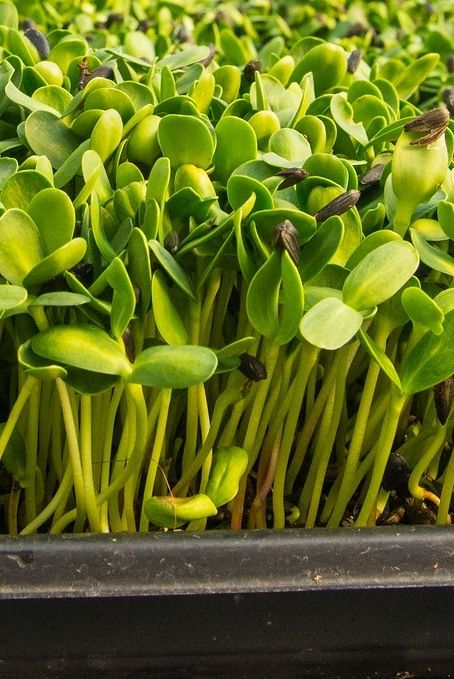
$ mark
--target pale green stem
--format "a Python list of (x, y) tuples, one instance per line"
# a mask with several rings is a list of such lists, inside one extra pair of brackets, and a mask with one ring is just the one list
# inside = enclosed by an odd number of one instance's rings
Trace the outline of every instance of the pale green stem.
[(56, 378), (56, 384), (60, 400), (64, 424), (65, 426), (68, 450), (71, 462), (76, 499), (76, 519), (75, 533), (82, 531), (85, 518), (85, 489), (80, 456), (79, 444), (70, 401), (66, 385), (61, 378)]
[(21, 414), (30, 396), (36, 387), (40, 384), (38, 379), (29, 375), (27, 375), (14, 404), (10, 411), (9, 415), (0, 436), (0, 460), (4, 452)]
[(349, 369), (359, 345), (356, 341), (353, 345), (346, 345), (337, 351), (334, 361), (336, 368), (336, 380), (326, 404), (316, 442), (314, 455), (305, 485), (302, 492), (299, 504), (302, 519), (305, 520), (305, 527), (312, 528), (315, 524), (316, 518), (328, 465), (332, 452), (342, 412), (345, 397), (346, 377)]
[[(194, 459), (197, 447), (198, 429), (198, 389), (197, 385), (188, 386), (187, 393), (186, 435), (182, 461), (182, 469), (184, 473)], [(194, 345), (199, 345), (200, 323), (201, 310), (199, 301), (195, 302), (191, 302), (190, 309), (191, 326), (190, 339), (190, 343)]]
[[(243, 512), (246, 489), (247, 476), (254, 465), (263, 439), (265, 423), (262, 421), (265, 404), (274, 372), (275, 367), (279, 357), (280, 347), (273, 345), (269, 345), (267, 349), (264, 363), (266, 365), (268, 377), (258, 384), (242, 446), (248, 453), (249, 459), (247, 469), (240, 482), (238, 492), (233, 502), (231, 526), (233, 530), (239, 530), (241, 527)], [(258, 436), (258, 431), (261, 427), (261, 436)]]
[(286, 419), (276, 467), (273, 490), (273, 502), (274, 528), (281, 528), (285, 526), (285, 513), (284, 502), (286, 475), (291, 450), (294, 439), (303, 400), (308, 380), (313, 368), (317, 361), (319, 350), (311, 345), (304, 343), (302, 349), (298, 368), (295, 380), (295, 385), (292, 391), (292, 396), (290, 408)]
[[(124, 384), (120, 382), (114, 388), (107, 413), (105, 433), (104, 443), (101, 454), (101, 468), (100, 491), (102, 492), (109, 484), (111, 458), (113, 438), (115, 422), (120, 401), (124, 391)], [(109, 533), (108, 510), (108, 502), (101, 504), (99, 509), (100, 513), (101, 532)]]
[(213, 446), (226, 411), (228, 407), (238, 400), (239, 396), (239, 391), (237, 387), (233, 386), (225, 390), (218, 398), (215, 405), (212, 417), (209, 433), (188, 469), (186, 470), (172, 490), (172, 494), (178, 497), (185, 493), (191, 481), (202, 466), (206, 458), (209, 454)]
[[(363, 388), (355, 422), (353, 433), (347, 456), (337, 499), (327, 525), (330, 528), (337, 526), (341, 521), (348, 503), (352, 495), (354, 482), (359, 462), (363, 448), (364, 438), (370, 414), (378, 378), (380, 373), (380, 367), (375, 361), (371, 360)], [(380, 349), (385, 349), (388, 335), (388, 328), (380, 324), (375, 339)]]
[(38, 446), (39, 412), (40, 407), (41, 385), (38, 385), (38, 388), (33, 390), (30, 396), (29, 401), (26, 440), (26, 462), (25, 467), (27, 480), (27, 484), (25, 488), (25, 519), (28, 524), (36, 515), (37, 509), (36, 486), (36, 473)]
[(302, 465), (318, 421), (319, 420), (328, 397), (336, 378), (335, 363), (333, 360), (328, 369), (322, 386), (318, 394), (313, 407), (309, 416), (306, 420), (298, 438), (296, 449), (286, 475), (286, 493), (291, 493), (297, 476), (300, 471)]
[(408, 484), (409, 490), (413, 497), (419, 500), (428, 500), (438, 506), (441, 500), (433, 493), (427, 489), (423, 488), (419, 485), (421, 477), (429, 466), (432, 460), (440, 450), (445, 440), (447, 431), (447, 424), (443, 425), (438, 425), (437, 429), (430, 442), (426, 440), (425, 451), (411, 472)]
[(162, 457), (167, 423), (172, 393), (172, 389), (165, 388), (161, 389), (159, 414), (156, 432), (146, 480), (143, 495), (143, 501), (139, 529), (142, 533), (148, 531), (149, 525), (149, 521), (144, 508), (146, 503), (153, 493), (157, 471)]
[(60, 486), (52, 499), (48, 504), (33, 521), (26, 525), (20, 533), (22, 535), (30, 535), (36, 532), (52, 515), (55, 512), (61, 501), (67, 498), (72, 486), (73, 480), (71, 464), (67, 464)]
[(374, 458), (374, 465), (370, 482), (361, 510), (355, 523), (356, 527), (364, 527), (368, 525), (376, 503), (384, 473), (394, 441), (399, 419), (406, 402), (407, 397), (400, 394), (393, 387), (392, 389), (386, 417), (382, 427)]
[(92, 409), (91, 396), (86, 394), (81, 394), (81, 401), (80, 426), (80, 445), (82, 472), (83, 472), (86, 510), (91, 532), (100, 532), (100, 520), (96, 497), (93, 474), (92, 445)]
[[(140, 467), (146, 441), (146, 425), (147, 417), (145, 401), (143, 395), (142, 388), (138, 385), (128, 383), (126, 386), (126, 392), (128, 400), (128, 409), (132, 410), (131, 420), (134, 420), (133, 433), (129, 432), (128, 437), (134, 444), (133, 451), (124, 468), (112, 481), (109, 486), (97, 495), (96, 499), (98, 506), (114, 495), (119, 489), (123, 487), (132, 474)], [(64, 515), (52, 528), (52, 533), (60, 533), (76, 518), (77, 510), (72, 510)]]
[(443, 525), (447, 523), (453, 493), (454, 481), (454, 451), (452, 453), (444, 474), (443, 484), (440, 497), (440, 502), (438, 510), (436, 523), (439, 525)]

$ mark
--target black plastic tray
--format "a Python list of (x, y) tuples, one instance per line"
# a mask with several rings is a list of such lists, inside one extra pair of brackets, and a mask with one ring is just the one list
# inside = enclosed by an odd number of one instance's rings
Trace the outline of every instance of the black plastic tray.
[(399, 679), (454, 676), (454, 531), (450, 528), (404, 527), (369, 529), (259, 531), (122, 535), (8, 538), (0, 539), (0, 676), (11, 677), (204, 677), (382, 677)]

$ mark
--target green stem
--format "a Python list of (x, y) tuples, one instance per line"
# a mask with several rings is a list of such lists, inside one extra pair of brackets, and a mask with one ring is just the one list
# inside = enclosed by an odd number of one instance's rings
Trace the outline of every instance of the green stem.
[(305, 343), (301, 349), (301, 354), (298, 368), (295, 379), (295, 386), (292, 392), (292, 396), (290, 408), (285, 422), (275, 474), (273, 490), (273, 504), (274, 528), (283, 528), (285, 525), (285, 514), (284, 499), (287, 468), (291, 450), (305, 393), (308, 380), (313, 368), (317, 361), (319, 350), (311, 345)]
[[(197, 447), (198, 429), (198, 385), (193, 385), (187, 388), (186, 436), (182, 462), (183, 474), (194, 459)], [(200, 325), (201, 309), (199, 301), (191, 303), (190, 308), (191, 327), (190, 336), (190, 343), (194, 345), (199, 345)]]
[(60, 400), (64, 424), (65, 426), (67, 443), (72, 469), (75, 490), (77, 510), (76, 513), (77, 518), (76, 521), (75, 532), (81, 532), (85, 521), (85, 491), (84, 480), (80, 456), (79, 444), (67, 387), (61, 378), (56, 378), (56, 384)]
[(27, 375), (14, 404), (10, 411), (8, 419), (4, 426), (0, 436), (0, 460), (5, 450), (11, 436), (15, 428), (21, 414), (30, 396), (34, 390), (39, 384), (39, 380), (34, 377)]
[[(267, 397), (277, 361), (279, 356), (280, 346), (272, 345), (268, 345), (266, 352), (266, 357), (264, 362), (266, 366), (268, 377), (258, 384), (242, 446), (248, 453), (249, 457), (248, 466), (245, 473), (241, 479), (238, 492), (233, 502), (231, 526), (233, 530), (238, 530), (241, 528), (246, 488), (247, 477), (256, 461), (261, 444), (263, 439), (265, 422), (261, 421)], [(261, 429), (261, 436), (257, 435), (258, 429)]]
[(172, 490), (172, 494), (178, 497), (185, 493), (192, 480), (202, 466), (213, 447), (226, 411), (228, 407), (237, 401), (240, 396), (238, 387), (232, 386), (224, 391), (218, 398), (215, 405), (213, 413), (209, 432), (202, 446), (196, 455), (193, 461), (185, 471), (177, 483)]
[[(380, 370), (380, 366), (375, 361), (371, 360), (362, 392), (352, 437), (346, 460), (338, 495), (332, 514), (328, 522), (327, 527), (331, 528), (339, 525), (349, 501), (353, 493), (353, 487), (357, 469), (363, 448), (364, 438), (369, 418)], [(375, 341), (381, 349), (385, 350), (388, 333), (388, 328), (384, 324), (379, 326), (375, 337)]]
[(347, 371), (358, 345), (354, 344), (342, 347), (337, 353), (333, 363), (336, 373), (336, 379), (326, 403), (319, 431), (317, 437), (314, 454), (308, 474), (300, 499), (299, 506), (301, 513), (301, 519), (305, 521), (305, 527), (312, 528), (315, 522), (327, 468), (332, 451), (344, 401), (345, 391), (345, 383)]
[(371, 518), (372, 512), (376, 504), (383, 476), (394, 441), (401, 413), (408, 397), (399, 393), (392, 387), (388, 408), (376, 449), (371, 479), (361, 510), (355, 523), (355, 527), (364, 527), (368, 525)]
[(97, 504), (101, 504), (108, 499), (121, 488), (122, 488), (130, 477), (140, 468), (146, 444), (147, 436), (147, 414), (146, 405), (141, 385), (126, 383), (126, 393), (128, 401), (128, 412), (130, 408), (133, 412), (132, 418), (135, 424), (134, 431), (129, 433), (129, 438), (133, 443), (133, 448), (132, 453), (124, 468), (110, 484), (110, 485), (97, 495)]
[(317, 396), (310, 414), (306, 420), (298, 438), (296, 449), (286, 475), (286, 493), (291, 493), (297, 476), (300, 471), (302, 465), (317, 424), (327, 400), (336, 378), (335, 363), (333, 360), (326, 371), (326, 375), (322, 386)]
[(440, 497), (440, 502), (437, 515), (436, 524), (441, 525), (448, 523), (449, 512), (452, 499), (454, 483), (454, 451), (452, 453), (444, 474), (443, 484)]
[(81, 401), (80, 428), (80, 441), (81, 463), (84, 482), (84, 486), (86, 510), (91, 532), (100, 532), (100, 521), (98, 507), (96, 503), (96, 497), (93, 474), (92, 445), (92, 409), (91, 396), (86, 394), (81, 394)]
[[(96, 500), (98, 505), (102, 504), (116, 493), (119, 489), (123, 487), (132, 474), (140, 467), (146, 442), (147, 433), (146, 428), (147, 416), (145, 400), (140, 385), (126, 383), (126, 393), (128, 401), (128, 409), (131, 413), (131, 420), (134, 420), (134, 425), (138, 424), (136, 437), (136, 426), (132, 427), (134, 433), (128, 432), (128, 441), (133, 443), (133, 448), (132, 453), (124, 468), (112, 481), (109, 486), (97, 495)], [(76, 518), (78, 509), (66, 513), (53, 527), (51, 533), (60, 533)]]
[(413, 497), (422, 501), (427, 500), (434, 503), (437, 507), (440, 503), (440, 499), (435, 494), (419, 485), (421, 477), (429, 466), (432, 460), (440, 450), (446, 438), (447, 429), (447, 425), (441, 425), (439, 424), (435, 433), (431, 439), (428, 446), (426, 441), (425, 451), (416, 464), (411, 473), (408, 483), (409, 490)]
[[(107, 414), (104, 443), (101, 455), (101, 468), (100, 491), (102, 492), (109, 484), (111, 458), (115, 422), (120, 401), (124, 392), (124, 384), (121, 382), (114, 387)], [(99, 509), (100, 513), (100, 530), (103, 532), (109, 532), (108, 511), (108, 503), (106, 502), (101, 504)]]
[(172, 390), (168, 388), (161, 389), (159, 414), (156, 432), (146, 480), (144, 490), (139, 530), (142, 532), (148, 531), (149, 526), (149, 522), (144, 509), (147, 500), (152, 496), (158, 467), (161, 459), (164, 447), (165, 435), (172, 393)]
[(72, 468), (70, 463), (66, 467), (60, 486), (52, 499), (34, 520), (24, 527), (20, 534), (23, 535), (30, 535), (36, 532), (52, 515), (56, 510), (59, 505), (68, 495), (71, 489), (73, 482)]
[(27, 480), (27, 484), (25, 488), (25, 519), (28, 524), (36, 515), (37, 509), (36, 486), (36, 473), (38, 446), (39, 412), (40, 407), (41, 385), (40, 383), (37, 389), (34, 389), (30, 396), (29, 403), (26, 442), (26, 460), (25, 467)]

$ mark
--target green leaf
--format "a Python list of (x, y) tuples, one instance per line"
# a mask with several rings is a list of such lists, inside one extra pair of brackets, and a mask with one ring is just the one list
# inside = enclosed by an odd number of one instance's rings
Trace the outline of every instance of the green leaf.
[[(215, 129), (217, 142), (216, 148), (213, 159), (214, 168), (214, 176), (221, 184), (226, 185), (231, 173), (241, 164), (250, 160), (254, 160), (257, 156), (257, 140), (253, 127), (246, 121), (233, 116), (229, 116), (221, 119)], [(235, 139), (235, 143), (231, 142)]]
[(251, 336), (242, 338), (231, 343), (220, 349), (216, 350), (216, 354), (219, 360), (224, 360), (230, 358), (239, 356), (242, 353), (246, 352), (250, 345), (254, 342), (255, 338)]
[(159, 270), (154, 273), (152, 283), (152, 304), (154, 317), (158, 330), (165, 342), (175, 345), (186, 345), (188, 337), (187, 332), (180, 315), (173, 303), (171, 293), (166, 283), (164, 274)]
[(338, 216), (332, 216), (326, 220), (317, 230), (312, 237), (303, 247), (301, 251), (300, 262), (298, 267), (301, 277), (304, 282), (309, 280), (320, 272), (325, 267), (336, 252), (344, 236), (344, 225), (342, 219)]
[(269, 143), (269, 152), (263, 154), (263, 160), (269, 164), (281, 167), (301, 167), (307, 159), (311, 156), (312, 152), (309, 142), (301, 133), (296, 130), (288, 128), (282, 128), (270, 136)]
[(31, 340), (28, 340), (20, 346), (18, 352), (18, 361), (21, 366), (27, 375), (30, 375), (42, 381), (54, 380), (59, 377), (64, 379), (67, 374), (67, 370), (62, 366), (51, 364), (53, 363), (37, 355), (32, 351), (31, 344)]
[(443, 200), (438, 203), (437, 212), (438, 220), (442, 229), (451, 240), (454, 240), (454, 203), (446, 200)]
[[(126, 93), (114, 87), (103, 87), (92, 90), (85, 99), (84, 106), (85, 111), (92, 109), (101, 109), (105, 111), (115, 110), (120, 116), (124, 125), (131, 119), (135, 112), (133, 103)], [(114, 138), (117, 138), (119, 126), (117, 117), (115, 115), (115, 131)]]
[(77, 278), (73, 273), (67, 271), (63, 274), (68, 285), (75, 293), (88, 297), (90, 301), (90, 306), (96, 311), (105, 316), (110, 316), (110, 304), (96, 298)]
[(282, 277), (281, 273), (280, 256), (276, 251), (271, 256), (261, 267), (257, 272), (251, 282), (247, 291), (246, 306), (247, 313), (249, 320), (255, 329), (263, 335), (270, 339), (277, 334), (279, 327), (279, 318), (278, 314), (279, 294)]
[(151, 295), (151, 274), (150, 253), (146, 237), (142, 230), (138, 228), (133, 228), (129, 238), (127, 249), (128, 257), (128, 263), (127, 265), (128, 273), (132, 283), (137, 287), (140, 292), (139, 302), (140, 312), (142, 316), (147, 312), (150, 303)]
[(443, 334), (438, 335), (428, 332), (424, 335), (405, 358), (401, 373), (402, 390), (406, 394), (413, 394), (431, 388), (454, 374), (454, 309), (445, 315)]
[(375, 362), (379, 365), (384, 372), (400, 391), (402, 390), (400, 379), (396, 370), (390, 359), (385, 353), (367, 333), (361, 329), (358, 332), (358, 337), (361, 343)]
[(117, 339), (121, 338), (134, 314), (136, 302), (134, 289), (130, 280), (125, 266), (119, 257), (115, 257), (109, 265), (106, 271), (107, 281), (114, 291), (112, 300), (111, 313), (111, 327), (112, 335)]
[(44, 251), (37, 227), (27, 213), (19, 209), (8, 209), (0, 218), (0, 274), (11, 283), (20, 286), (28, 272), (41, 261), (44, 256)]
[(388, 229), (384, 229), (372, 233), (362, 240), (359, 246), (355, 250), (346, 263), (347, 268), (352, 269), (357, 266), (364, 257), (385, 243), (392, 241), (401, 241), (401, 237), (395, 232)]
[(254, 193), (256, 198), (254, 210), (261, 211), (273, 209), (274, 205), (272, 195), (265, 185), (260, 181), (252, 177), (238, 174), (232, 174), (227, 183), (227, 193), (229, 202), (234, 211), (244, 205)]
[(158, 139), (163, 155), (168, 157), (172, 168), (176, 168), (184, 164), (192, 164), (205, 169), (210, 165), (215, 148), (213, 138), (207, 126), (201, 119), (194, 116), (178, 114), (170, 114), (161, 119), (158, 130)]
[(453, 276), (454, 274), (454, 258), (452, 257), (435, 246), (430, 245), (418, 231), (410, 227), (410, 233), (412, 242), (416, 249), (422, 261), (432, 269)]
[(54, 307), (77, 306), (90, 302), (90, 298), (88, 296), (76, 293), (63, 291), (59, 292), (52, 292), (44, 293), (36, 297), (28, 306), (50, 306)]
[[(68, 91), (59, 86), (46, 84), (36, 89), (35, 90), (32, 95), (32, 99), (48, 106), (60, 114), (64, 113), (72, 101), (72, 96)], [(38, 72), (34, 71), (35, 75)]]
[(170, 161), (167, 157), (163, 157), (157, 159), (152, 168), (148, 179), (146, 196), (145, 200), (147, 202), (154, 199), (161, 208), (167, 195), (171, 173)]
[(165, 497), (152, 497), (147, 500), (144, 506), (145, 513), (150, 522), (161, 527), (175, 529), (190, 521), (216, 515), (218, 510), (211, 499), (206, 494), (198, 494), (193, 496), (185, 498), (180, 498), (171, 496)]
[(137, 357), (128, 381), (154, 387), (176, 389), (184, 389), (192, 385), (202, 383), (209, 379), (215, 371), (217, 364), (216, 354), (210, 349), (198, 346), (186, 345), (182, 346), (156, 346), (145, 350)]
[(304, 305), (304, 297), (303, 288), (297, 267), (286, 252), (281, 254), (275, 250), (270, 257), (257, 272), (252, 280), (247, 293), (246, 306), (248, 317), (253, 326), (273, 343), (279, 345), (287, 343), (295, 336), (303, 313)]
[(28, 212), (37, 226), (47, 254), (51, 253), (71, 240), (75, 227), (75, 211), (71, 200), (65, 192), (55, 188), (45, 188), (35, 195), (32, 199), (28, 208)]
[(0, 310), (11, 309), (16, 307), (26, 301), (28, 294), (26, 289), (21, 286), (0, 284)]
[(50, 112), (41, 110), (32, 113), (25, 119), (25, 133), (27, 141), (34, 152), (39, 155), (44, 155), (48, 157), (53, 167), (57, 169), (61, 167), (67, 159), (80, 145), (80, 141), (70, 128)]
[(149, 241), (149, 246), (159, 263), (176, 284), (193, 300), (196, 298), (194, 288), (189, 278), (183, 269), (169, 252), (156, 240), (153, 239)]
[(347, 94), (344, 92), (339, 92), (332, 97), (330, 105), (331, 113), (337, 125), (353, 139), (358, 142), (364, 147), (369, 142), (366, 131), (363, 124), (355, 122), (353, 118), (354, 113), (352, 107), (347, 100)]
[(314, 79), (315, 93), (317, 97), (324, 92), (340, 82), (347, 72), (347, 54), (343, 48), (333, 43), (328, 42), (324, 42), (314, 46), (306, 52), (302, 58), (297, 64), (291, 77), (291, 81), (295, 81), (300, 82), (303, 76), (307, 73), (312, 72)]
[(43, 259), (32, 268), (23, 279), (23, 283), (28, 287), (40, 285), (54, 278), (75, 266), (84, 257), (87, 247), (86, 241), (82, 238), (75, 238), (59, 248)]
[(334, 297), (326, 297), (312, 307), (303, 317), (300, 326), (300, 331), (303, 337), (310, 343), (322, 349), (335, 350), (343, 346), (353, 338), (360, 328), (363, 322), (363, 317), (361, 313)]
[(32, 199), (45, 189), (53, 186), (46, 176), (40, 172), (30, 169), (25, 170), (21, 170), (11, 175), (6, 181), (1, 192), (1, 200), (6, 209), (13, 208), (18, 208), (27, 212)]
[(2, 190), (4, 185), (9, 178), (17, 171), (18, 167), (18, 163), (16, 159), (3, 157), (4, 158), (0, 158), (0, 191)]
[(402, 292), (401, 299), (402, 304), (405, 311), (413, 323), (420, 324), (426, 328), (431, 330), (434, 334), (439, 335), (443, 332), (443, 328), (444, 314), (442, 310), (434, 300), (425, 292), (417, 287), (408, 287)]
[(112, 247), (107, 238), (103, 226), (102, 215), (97, 195), (94, 191), (91, 196), (90, 213), (90, 219), (93, 236), (100, 253), (105, 260), (110, 263), (117, 255), (116, 251)]
[(217, 449), (213, 457), (213, 461), (208, 482), (206, 488), (206, 494), (218, 508), (234, 499), (238, 492), (240, 481), (247, 468), (248, 462), (248, 454), (246, 450), (237, 446), (229, 446)]
[(436, 53), (428, 53), (417, 59), (413, 59), (409, 65), (407, 66), (393, 83), (399, 95), (400, 99), (406, 100), (418, 89), (421, 84), (433, 71), (435, 67), (440, 60), (440, 55)]
[(389, 241), (368, 253), (349, 274), (343, 286), (343, 299), (346, 304), (356, 309), (361, 310), (369, 309), (383, 302), (399, 290), (416, 270), (419, 263), (418, 252), (406, 241)]
[(62, 379), (76, 391), (83, 394), (94, 395), (102, 393), (112, 388), (120, 379), (119, 375), (104, 374), (67, 366), (66, 367), (66, 376)]
[(123, 130), (123, 123), (120, 115), (115, 109), (106, 109), (102, 114), (96, 123), (91, 134), (90, 143), (90, 148), (98, 153), (104, 163), (114, 153), (121, 141)]
[(18, 11), (13, 3), (8, 1), (2, 1), (0, 5), (0, 25), (6, 27), (12, 28), (17, 30), (19, 21)]
[(36, 354), (52, 361), (94, 372), (113, 375), (126, 376), (130, 371), (130, 366), (119, 344), (111, 338), (101, 329), (93, 325), (81, 324), (77, 326), (56, 326), (43, 330), (31, 339), (31, 348)]
[(6, 84), (4, 91), (7, 98), (12, 102), (27, 109), (32, 112), (40, 112), (48, 114), (57, 119), (61, 115), (58, 111), (42, 102), (33, 99), (17, 88), (10, 79)]
[(60, 188), (64, 187), (81, 169), (82, 158), (84, 154), (89, 148), (91, 140), (87, 139), (70, 154), (59, 168), (54, 175), (54, 181), (55, 187)]
[(180, 51), (165, 56), (156, 63), (157, 69), (161, 69), (165, 66), (172, 70), (178, 70), (184, 67), (201, 61), (207, 58), (210, 53), (210, 48), (206, 45), (200, 45), (192, 47), (186, 48)]
[(304, 309), (304, 294), (303, 287), (297, 267), (287, 252), (283, 252), (281, 256), (281, 272), (282, 278), (281, 291), (278, 310), (279, 318), (279, 327), (277, 332), (272, 339), (273, 343), (279, 345), (285, 344), (291, 340), (297, 333)]

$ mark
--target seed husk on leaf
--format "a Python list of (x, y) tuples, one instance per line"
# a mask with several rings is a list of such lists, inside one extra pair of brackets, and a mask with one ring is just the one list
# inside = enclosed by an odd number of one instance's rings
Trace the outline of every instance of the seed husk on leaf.
[(262, 66), (260, 61), (255, 59), (250, 61), (244, 66), (243, 73), (245, 79), (248, 83), (252, 84), (255, 80), (255, 71), (261, 72)]
[(298, 265), (300, 253), (300, 250), (298, 238), (298, 232), (290, 220), (286, 219), (275, 227), (273, 244), (274, 248), (284, 250), (288, 253), (294, 263)]
[(347, 71), (350, 73), (354, 73), (359, 66), (362, 56), (362, 52), (358, 49), (354, 49), (349, 56), (347, 62)]
[(361, 195), (360, 191), (352, 189), (343, 193), (331, 201), (317, 212), (314, 216), (318, 223), (324, 221), (332, 216), (341, 215), (356, 205)]
[(40, 31), (36, 28), (32, 27), (27, 29), (24, 34), (27, 38), (34, 46), (37, 50), (39, 54), (43, 59), (47, 59), (50, 53), (50, 46), (48, 41), (45, 35)]
[(286, 168), (278, 172), (277, 175), (283, 177), (283, 180), (279, 186), (277, 190), (282, 190), (284, 189), (300, 183), (309, 176), (308, 172), (301, 168), (295, 167)]
[(426, 112), (404, 125), (404, 131), (409, 132), (421, 132), (428, 133), (418, 139), (411, 142), (412, 145), (419, 146), (426, 145), (436, 140), (444, 133), (449, 122), (449, 111), (443, 107), (439, 107)]
[(385, 166), (385, 163), (378, 163), (372, 167), (360, 176), (359, 179), (360, 184), (366, 187), (369, 187), (378, 183), (382, 177)]

